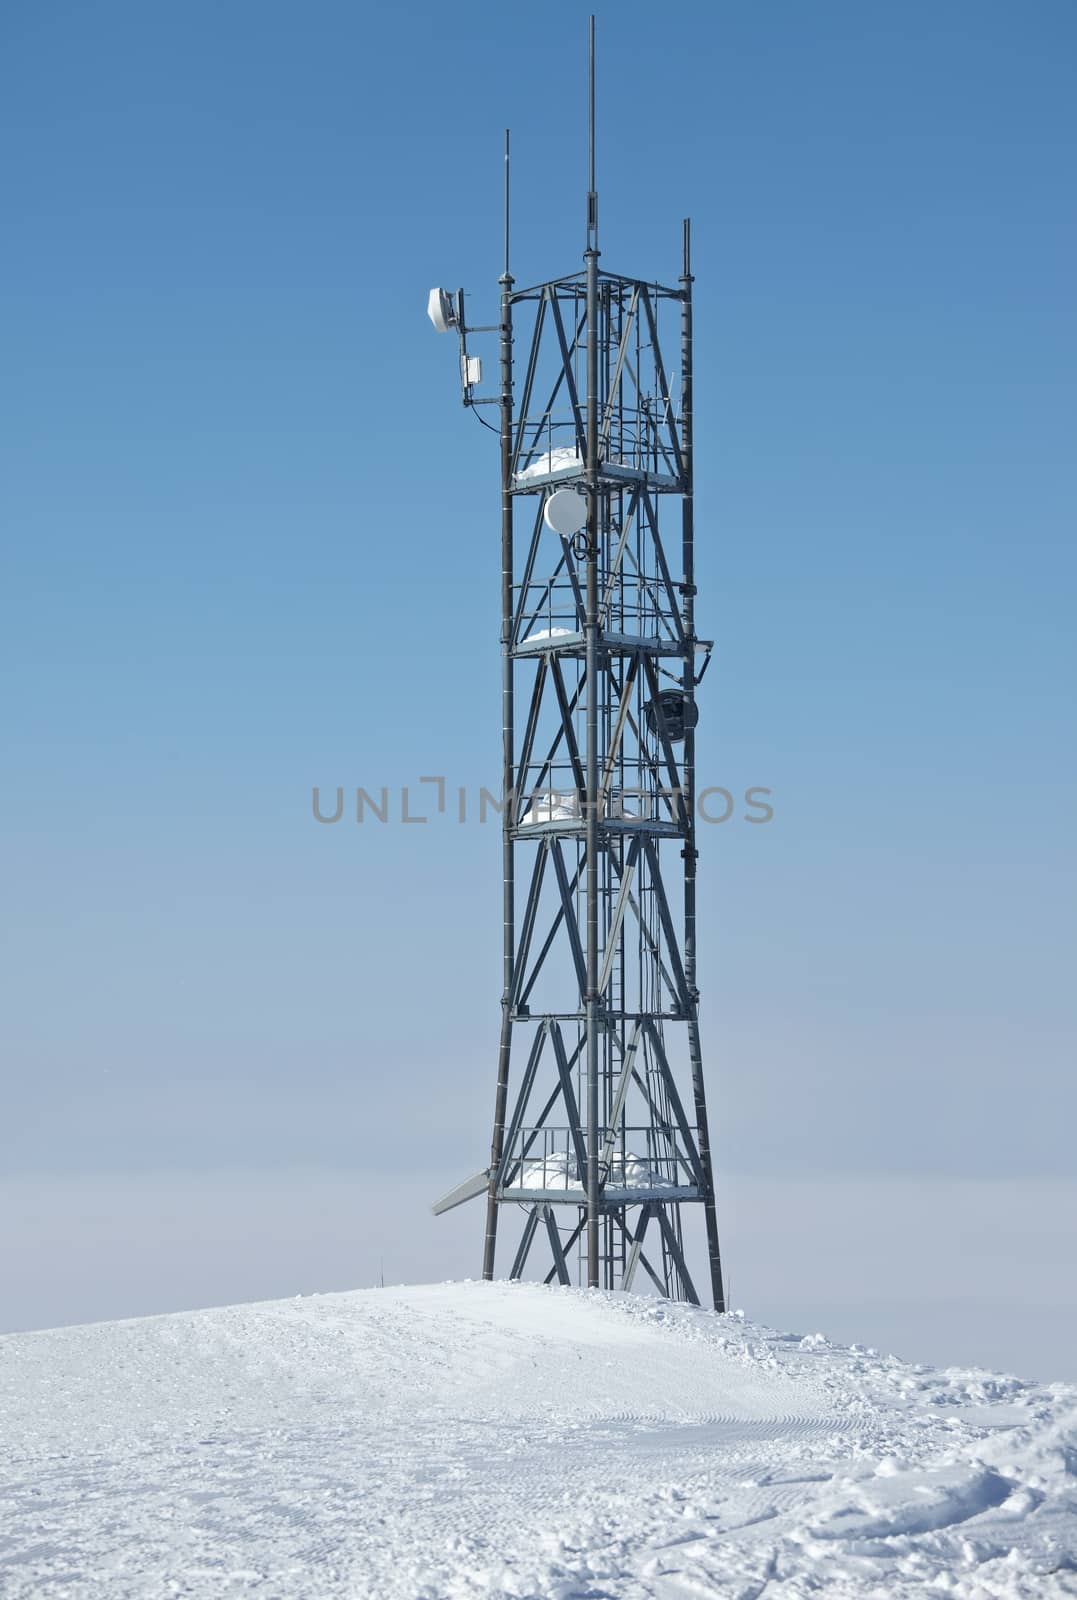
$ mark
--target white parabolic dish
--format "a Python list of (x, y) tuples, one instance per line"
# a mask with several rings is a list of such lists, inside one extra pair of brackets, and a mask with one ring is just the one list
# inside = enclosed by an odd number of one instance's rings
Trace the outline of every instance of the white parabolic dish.
[(564, 537), (572, 536), (586, 524), (587, 507), (585, 498), (572, 488), (563, 488), (555, 491), (546, 501), (543, 512), (544, 520), (551, 530)]

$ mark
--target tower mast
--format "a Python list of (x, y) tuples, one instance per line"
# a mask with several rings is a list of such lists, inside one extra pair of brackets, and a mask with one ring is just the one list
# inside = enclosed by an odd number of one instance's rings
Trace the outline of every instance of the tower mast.
[[(498, 393), (479, 396), (480, 370), (465, 327), (463, 292), (431, 291), (430, 314), (437, 328), (458, 328), (465, 404), (498, 406), (501, 482), (502, 821), (503, 897), (502, 1016), (489, 1166), (437, 1203), (438, 1212), (487, 1194), (483, 1277), (496, 1274), (501, 1221), (519, 1219), (508, 1276), (631, 1290), (641, 1269), (662, 1295), (698, 1302), (683, 1226), (689, 1207), (702, 1211), (711, 1303), (722, 1311), (724, 1300), (698, 1011), (695, 792), (696, 693), (711, 647), (695, 635), (691, 230), (684, 224), (682, 271), (675, 287), (600, 269), (595, 158), (595, 32), (591, 18), (588, 61), (588, 186), (583, 271), (518, 290), (509, 267), (509, 138), (505, 140), (505, 253), (500, 285)], [(679, 338), (680, 387), (674, 395), (662, 346)], [(519, 337), (527, 359), (517, 392), (513, 342)]]
[(598, 555), (601, 532), (602, 505), (598, 448), (598, 223), (595, 178), (595, 18), (589, 21), (589, 73), (588, 124), (589, 180), (587, 200), (586, 289), (586, 434), (585, 473), (587, 510), (585, 571), (586, 593), (585, 627), (586, 789), (584, 808), (586, 839), (586, 961), (587, 1211), (587, 1286), (599, 1287), (600, 1221), (599, 1145), (600, 1129), (599, 1084), (599, 881), (600, 823), (598, 806), (599, 674)]

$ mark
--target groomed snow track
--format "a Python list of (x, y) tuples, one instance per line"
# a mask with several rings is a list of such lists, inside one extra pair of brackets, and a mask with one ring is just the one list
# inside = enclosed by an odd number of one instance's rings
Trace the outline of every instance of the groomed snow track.
[(1077, 1597), (1077, 1390), (969, 1371), (939, 1372), (651, 1299), (523, 1285), (473, 1283), (337, 1294), (0, 1338), (0, 1594), (6, 1600), (259, 1595), (281, 1600), (469, 1600), (473, 1597), (777, 1600), (781, 1597)]

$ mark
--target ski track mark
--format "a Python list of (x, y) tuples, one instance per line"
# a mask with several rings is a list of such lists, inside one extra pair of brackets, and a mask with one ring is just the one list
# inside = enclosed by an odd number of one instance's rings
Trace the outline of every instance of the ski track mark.
[(824, 1588), (838, 1600), (947, 1593), (957, 1600), (1054, 1600), (1077, 1567), (1077, 1391), (964, 1370), (941, 1373), (657, 1301), (517, 1285), (466, 1284), (356, 1293), (0, 1338), (0, 1595), (5, 1600), (152, 1600), (175, 1593), (195, 1600), (256, 1594), (279, 1600), (474, 1600), (690, 1600), (779, 1600)]

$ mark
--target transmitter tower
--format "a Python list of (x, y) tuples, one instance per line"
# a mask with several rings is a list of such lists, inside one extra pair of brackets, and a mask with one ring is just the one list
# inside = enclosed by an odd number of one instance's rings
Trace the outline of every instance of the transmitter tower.
[[(705, 1297), (725, 1310), (698, 1014), (695, 771), (696, 692), (710, 659), (711, 644), (696, 637), (693, 481), (692, 277), (689, 222), (684, 223), (681, 274), (668, 286), (600, 267), (595, 158), (594, 18), (590, 19), (588, 176), (584, 270), (521, 289), (509, 270), (508, 134), (505, 147), (505, 257), (496, 327), (467, 328), (462, 291), (431, 290), (428, 312), (437, 330), (458, 332), (464, 405), (497, 408), (501, 483), (503, 974), (493, 1130), (489, 1165), (436, 1204), (436, 1213), (486, 1195), (483, 1277), (507, 1267), (510, 1276), (629, 1290), (649, 1279), (662, 1296), (700, 1303), (685, 1251), (684, 1207), (702, 1210), (709, 1280)], [(467, 341), (478, 332), (498, 336), (498, 393), (482, 396), (482, 368)]]

